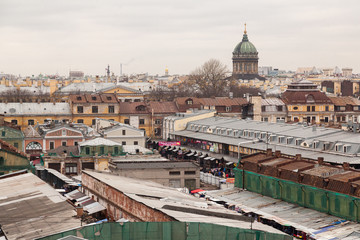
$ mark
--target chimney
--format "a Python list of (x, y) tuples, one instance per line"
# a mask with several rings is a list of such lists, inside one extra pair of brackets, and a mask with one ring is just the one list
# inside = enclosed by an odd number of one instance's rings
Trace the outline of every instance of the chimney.
[(302, 159), (301, 154), (296, 154), (295, 156), (295, 160), (300, 161)]
[(319, 165), (323, 165), (324, 163), (324, 158), (322, 157), (318, 157), (318, 163)]
[(343, 169), (346, 171), (350, 169), (350, 166), (348, 162), (343, 162)]
[(266, 151), (266, 155), (267, 157), (272, 156), (272, 149), (270, 148), (269, 147)]
[(281, 155), (281, 151), (280, 150), (276, 150), (275, 153), (275, 157), (279, 158)]
[(77, 208), (76, 206), (77, 217), (80, 217), (78, 218), (82, 217), (83, 213), (83, 207), (82, 206), (78, 206)]

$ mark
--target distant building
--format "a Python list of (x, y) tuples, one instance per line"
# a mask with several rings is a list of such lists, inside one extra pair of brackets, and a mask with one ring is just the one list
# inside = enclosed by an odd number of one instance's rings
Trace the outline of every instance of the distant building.
[(72, 79), (79, 78), (83, 78), (84, 76), (84, 72), (80, 71), (70, 71), (69, 74), (69, 78)]
[(331, 101), (326, 95), (325, 93), (319, 91), (316, 85), (309, 81), (305, 80), (299, 80), (301, 81), (296, 81), (290, 84), (285, 92), (282, 94), (281, 99), (286, 103), (287, 107), (289, 121), (300, 122), (314, 123), (318, 124), (323, 123), (328, 123), (333, 120), (333, 116), (334, 106)]
[(147, 161), (147, 159), (139, 157), (140, 158), (133, 161), (130, 159), (126, 159), (112, 160), (109, 165), (109, 169), (113, 172), (121, 176), (140, 179), (156, 182), (164, 186), (178, 188), (182, 188), (186, 187), (190, 190), (192, 190), (200, 188), (200, 167), (194, 163), (190, 161)]

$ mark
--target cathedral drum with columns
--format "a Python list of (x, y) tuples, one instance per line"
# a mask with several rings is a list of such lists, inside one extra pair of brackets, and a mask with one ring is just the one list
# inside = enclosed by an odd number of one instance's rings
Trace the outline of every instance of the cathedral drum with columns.
[(254, 45), (249, 41), (246, 28), (246, 23), (245, 25), (245, 29), (242, 40), (235, 48), (233, 52), (233, 58), (232, 56), (233, 64), (233, 77), (237, 79), (253, 79), (258, 78), (256, 79), (264, 80), (264, 78), (258, 75), (258, 53)]

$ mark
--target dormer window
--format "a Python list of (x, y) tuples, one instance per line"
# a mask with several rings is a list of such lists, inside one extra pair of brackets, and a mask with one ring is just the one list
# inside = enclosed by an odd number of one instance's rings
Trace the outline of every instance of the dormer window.
[(144, 105), (140, 105), (136, 107), (136, 110), (139, 111), (145, 111), (146, 110), (146, 106)]
[(111, 100), (113, 99), (109, 96), (107, 96), (107, 100)]
[(346, 153), (350, 151), (351, 145), (344, 145), (343, 150), (344, 153)]
[(309, 94), (306, 98), (306, 102), (309, 103), (314, 103), (315, 101), (314, 96), (311, 94)]
[(80, 101), (82, 100), (82, 97), (80, 96), (79, 95), (76, 99)]
[(187, 99), (186, 102), (187, 105), (192, 105), (193, 104), (193, 100), (191, 99)]
[(92, 96), (92, 100), (97, 100), (96, 96)]

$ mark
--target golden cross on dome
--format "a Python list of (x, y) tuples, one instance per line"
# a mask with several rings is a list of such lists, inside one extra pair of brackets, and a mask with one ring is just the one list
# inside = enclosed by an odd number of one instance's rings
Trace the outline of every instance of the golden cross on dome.
[(245, 25), (245, 29), (244, 34), (247, 34), (246, 26), (246, 22), (244, 25)]

